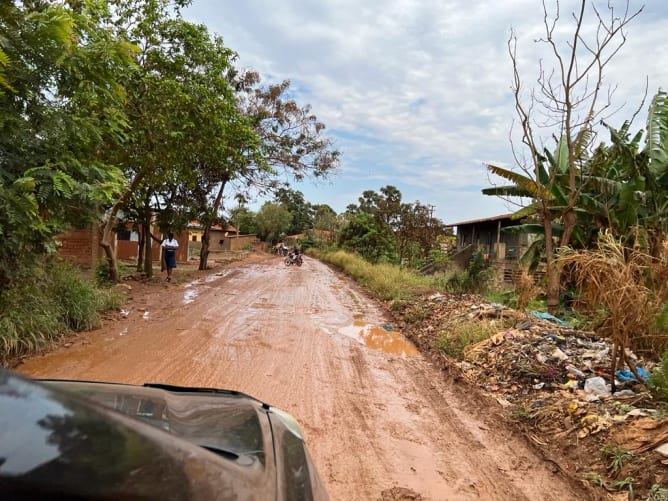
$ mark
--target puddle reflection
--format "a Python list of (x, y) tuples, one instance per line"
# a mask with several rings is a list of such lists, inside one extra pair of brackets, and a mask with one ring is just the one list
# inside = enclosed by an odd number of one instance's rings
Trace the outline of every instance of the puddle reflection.
[(195, 299), (199, 294), (199, 290), (191, 288), (190, 289), (186, 289), (184, 292), (183, 299), (183, 304), (188, 304), (193, 303)]
[(355, 319), (352, 325), (339, 329), (340, 333), (357, 340), (366, 346), (370, 348), (379, 350), (389, 354), (400, 356), (415, 356), (419, 355), (417, 348), (398, 331), (388, 330), (380, 326), (368, 324), (360, 319)]

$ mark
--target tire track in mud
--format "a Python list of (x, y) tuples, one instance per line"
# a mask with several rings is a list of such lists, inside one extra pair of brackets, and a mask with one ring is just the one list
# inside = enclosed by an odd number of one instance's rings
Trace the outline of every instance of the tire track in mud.
[[(126, 319), (87, 334), (85, 343), (30, 360), (19, 370), (34, 376), (103, 380), (134, 383), (152, 382), (237, 389), (291, 412), (303, 426), (308, 445), (333, 500), (377, 500), (382, 491), (402, 486), (433, 500), (514, 499), (551, 500), (584, 498), (536, 457), (523, 442), (501, 426), (486, 422), (474, 401), (443, 381), (443, 374), (420, 357), (402, 358), (371, 349), (339, 331), (359, 319), (382, 326), (388, 319), (352, 282), (320, 263), (306, 257), (303, 267), (285, 267), (281, 258), (269, 257), (262, 263), (236, 265), (234, 270), (192, 285), (197, 290), (176, 286), (160, 288), (137, 300), (152, 318), (145, 322), (137, 309)], [(127, 335), (118, 334), (125, 327)]]

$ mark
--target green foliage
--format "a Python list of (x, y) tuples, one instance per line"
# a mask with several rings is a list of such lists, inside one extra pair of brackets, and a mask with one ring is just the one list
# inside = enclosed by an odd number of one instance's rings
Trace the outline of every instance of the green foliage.
[(258, 236), (264, 241), (272, 242), (285, 234), (291, 223), (292, 216), (288, 210), (282, 205), (270, 202), (265, 202), (256, 216), (256, 221)]
[(61, 321), (67, 328), (77, 331), (92, 329), (99, 321), (98, 310), (98, 300), (95, 288), (90, 282), (83, 280), (77, 270), (71, 265), (63, 263), (51, 266), (50, 273), (46, 278), (46, 284), (45, 292), (55, 300)]
[(44, 271), (33, 275), (31, 279), (4, 291), (0, 295), (0, 361), (39, 350), (72, 330), (84, 330), (93, 328), (99, 321), (100, 311), (119, 308), (125, 299), (117, 289), (97, 290), (90, 282), (84, 279), (76, 268), (66, 263), (52, 262), (44, 264)]
[(659, 484), (654, 484), (651, 489), (648, 496), (647, 501), (668, 501), (668, 488), (665, 487)]
[(381, 222), (370, 214), (362, 212), (351, 217), (346, 226), (341, 230), (338, 242), (339, 246), (348, 251), (359, 254), (363, 258), (371, 262), (393, 262), (396, 258), (396, 243), (389, 227)]
[(648, 379), (648, 384), (656, 398), (665, 402), (668, 402), (668, 351), (663, 353), (663, 354), (657, 366)]
[(609, 463), (607, 467), (609, 473), (613, 478), (618, 476), (622, 469), (625, 463), (633, 458), (633, 453), (619, 446), (608, 444), (601, 448), (601, 450), (605, 458)]
[(435, 347), (443, 351), (451, 357), (461, 360), (464, 358), (464, 351), (467, 346), (474, 344), (488, 338), (496, 332), (485, 325), (478, 322), (464, 322), (453, 326), (450, 330), (443, 331), (435, 340)]
[(526, 422), (531, 421), (536, 417), (536, 414), (529, 409), (525, 404), (520, 405), (515, 408), (510, 412), (510, 417), (515, 420), (520, 421)]
[(135, 47), (123, 40), (115, 39), (108, 31), (99, 29), (93, 2), (84, 2), (76, 9), (70, 9), (64, 2), (4, 2), (0, 12), (0, 29), (2, 50), (0, 84), (5, 89), (0, 94), (0, 233), (6, 236), (0, 251), (0, 288), (10, 287), (29, 278), (43, 254), (53, 252), (55, 236), (71, 225), (80, 226), (98, 218), (100, 206), (108, 203), (124, 182), (120, 170), (99, 160), (102, 143), (116, 144), (123, 139), (126, 124), (123, 106), (124, 93), (119, 81), (121, 75), (132, 67)]
[(467, 269), (463, 271), (459, 270), (455, 270), (449, 273), (445, 281), (444, 289), (449, 292), (456, 293), (477, 293), (482, 294), (486, 293), (493, 277), (494, 270), (490, 267), (488, 262), (484, 258), (482, 251), (479, 251), (474, 254), (470, 263)]
[(95, 274), (96, 283), (100, 286), (107, 286), (112, 283), (111, 276), (109, 261), (105, 259), (101, 259), (96, 262), (94, 276)]

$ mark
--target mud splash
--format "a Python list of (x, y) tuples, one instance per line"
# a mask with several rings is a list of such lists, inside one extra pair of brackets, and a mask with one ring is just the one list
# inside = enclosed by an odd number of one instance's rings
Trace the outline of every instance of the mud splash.
[(347, 326), (338, 330), (339, 333), (355, 339), (369, 348), (375, 349), (391, 355), (406, 357), (412, 357), (420, 355), (417, 348), (401, 334), (401, 332), (392, 330), (389, 326), (381, 326), (370, 324), (357, 317), (351, 326)]

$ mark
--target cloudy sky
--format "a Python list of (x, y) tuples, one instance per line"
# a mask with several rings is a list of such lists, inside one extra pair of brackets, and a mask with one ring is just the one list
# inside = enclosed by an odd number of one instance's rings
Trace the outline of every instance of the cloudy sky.
[[(484, 162), (513, 166), (509, 136), (515, 117), (511, 88), (512, 68), (506, 45), (512, 28), (518, 37), (517, 53), (527, 85), (535, 82), (539, 59), (552, 66), (544, 45), (533, 43), (542, 33), (543, 12), (540, 0), (195, 0), (185, 14), (186, 19), (204, 24), (224, 38), (225, 44), (239, 54), (238, 66), (258, 70), (266, 81), (289, 79), (297, 102), (309, 103), (342, 154), (340, 171), (327, 182), (316, 185), (310, 182), (295, 185), (311, 203), (326, 203), (339, 213), (368, 189), (377, 191), (388, 183), (399, 188), (405, 201), (435, 205), (435, 215), (448, 223), (510, 212), (516, 209), (495, 198), (483, 196), (479, 190), (490, 185)], [(650, 97), (659, 87), (668, 88), (668, 3), (664, 0), (630, 0), (630, 9), (645, 8), (629, 26), (627, 42), (607, 69), (605, 81), (616, 86), (612, 105), (624, 108), (609, 120), (615, 125), (632, 116), (641, 102), (647, 80)], [(572, 33), (571, 12), (579, 7), (579, 0), (562, 0), (560, 34)], [(623, 7), (625, 2), (613, 0), (611, 4)], [(546, 0), (551, 11), (557, 2)], [(638, 127), (646, 116), (641, 112)], [(606, 2), (600, 2), (606, 15)]]

